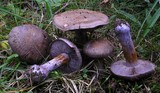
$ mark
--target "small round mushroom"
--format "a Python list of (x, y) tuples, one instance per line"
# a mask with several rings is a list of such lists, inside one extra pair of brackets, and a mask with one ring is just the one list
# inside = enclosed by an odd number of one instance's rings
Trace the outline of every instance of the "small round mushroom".
[(28, 24), (19, 26), (13, 28), (9, 34), (9, 36), (8, 40), (11, 47), (13, 51), (19, 55), (23, 60), (27, 61), (27, 63), (32, 64), (39, 63), (40, 61), (41, 60), (45, 58), (46, 55), (47, 57), (48, 52), (48, 48), (51, 41), (49, 38), (48, 34), (45, 31), (34, 25)]
[(50, 72), (56, 69), (57, 69), (65, 73), (69, 73), (79, 70), (81, 66), (82, 62), (81, 54), (80, 53), (78, 49), (73, 43), (66, 39), (60, 38), (56, 40), (52, 43), (52, 44), (50, 52), (50, 54), (53, 59), (41, 65), (34, 65), (29, 68), (25, 73), (25, 77), (30, 80), (31, 80), (33, 84), (38, 83), (39, 83), (45, 80)]
[(126, 60), (121, 60), (116, 62), (111, 65), (111, 72), (115, 75), (119, 77), (121, 77), (128, 80), (133, 80), (131, 81), (137, 80), (143, 77), (147, 76), (155, 71), (156, 65), (151, 62), (146, 60), (142, 60), (137, 58), (137, 54), (134, 47), (131, 37), (130, 32), (130, 27), (129, 23), (126, 22), (122, 20), (118, 19), (116, 20), (116, 24), (115, 28), (116, 34), (122, 46), (123, 53)]
[[(102, 72), (104, 68), (104, 66), (102, 58), (108, 57), (113, 51), (113, 46), (111, 42), (106, 39), (108, 38), (103, 38), (96, 40), (92, 40), (88, 42), (85, 44), (83, 49), (84, 53), (85, 54), (91, 58), (92, 58), (92, 61), (94, 57), (95, 60), (97, 61), (92, 64), (96, 64), (94, 66), (96, 67), (98, 72), (101, 73), (102, 73)], [(97, 75), (96, 74), (97, 78), (101, 76)], [(98, 60), (95, 59), (100, 59)]]
[(113, 49), (113, 47), (112, 43), (105, 38), (103, 38), (96, 40), (92, 40), (85, 44), (84, 48), (83, 49), (84, 53), (88, 56), (92, 58), (103, 58), (108, 56), (112, 53)]
[(93, 29), (93, 28), (104, 25), (108, 24), (109, 22), (108, 16), (105, 15), (105, 14), (95, 11), (93, 11), (85, 9), (75, 9), (77, 10), (72, 10), (61, 13), (54, 16), (53, 20), (52, 20), (54, 25), (59, 29), (65, 32), (66, 31), (70, 31), (68, 30), (74, 31), (76, 32), (76, 36), (79, 43), (79, 44), (84, 43), (85, 43), (88, 38), (86, 32)]

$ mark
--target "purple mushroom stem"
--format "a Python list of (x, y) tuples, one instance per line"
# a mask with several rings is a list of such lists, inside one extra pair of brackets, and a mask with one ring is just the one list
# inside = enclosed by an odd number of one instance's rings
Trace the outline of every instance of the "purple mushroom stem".
[(39, 65), (43, 68), (44, 68), (49, 72), (55, 69), (64, 64), (68, 62), (69, 58), (69, 56), (65, 53), (63, 53), (59, 55), (46, 63), (45, 63), (41, 65)]
[[(117, 39), (118, 37), (120, 44), (121, 42), (123, 52), (124, 54), (124, 56), (127, 62), (132, 63), (137, 62), (137, 54), (135, 50), (134, 45), (131, 38), (130, 31), (130, 27), (128, 23), (121, 23), (122, 24), (118, 24), (115, 29), (116, 31)], [(118, 21), (117, 19), (117, 23), (119, 23)]]
[(68, 54), (64, 53), (61, 53), (61, 54), (57, 56), (51, 60), (41, 65), (32, 65), (25, 73), (26, 78), (30, 80), (31, 80), (32, 83), (39, 83), (46, 79), (48, 75), (51, 71), (56, 69), (62, 65), (67, 63), (69, 61), (69, 57)]

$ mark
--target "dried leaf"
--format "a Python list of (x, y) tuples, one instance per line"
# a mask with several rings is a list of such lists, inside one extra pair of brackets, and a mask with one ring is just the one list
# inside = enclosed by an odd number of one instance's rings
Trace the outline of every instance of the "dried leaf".
[(1, 41), (0, 44), (0, 49), (6, 50), (9, 49), (9, 45), (7, 40), (3, 40), (5, 41)]
[(4, 21), (0, 21), (0, 28), (6, 24)]
[(105, 4), (109, 2), (109, 0), (102, 0), (104, 1), (100, 2), (100, 6), (101, 5)]

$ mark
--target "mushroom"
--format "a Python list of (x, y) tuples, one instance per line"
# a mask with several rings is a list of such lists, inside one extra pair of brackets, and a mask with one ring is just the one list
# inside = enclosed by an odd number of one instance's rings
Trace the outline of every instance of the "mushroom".
[(90, 41), (86, 44), (85, 45), (83, 49), (84, 53), (88, 56), (92, 58), (102, 58), (106, 57), (111, 54), (113, 50), (113, 46), (112, 43), (105, 38), (103, 38), (96, 40), (92, 40)]
[(41, 60), (45, 58), (46, 55), (47, 57), (48, 52), (48, 48), (51, 41), (49, 38), (48, 34), (45, 31), (34, 25), (28, 24), (19, 26), (13, 28), (9, 34), (9, 36), (8, 40), (12, 50), (20, 56), (23, 60), (27, 61), (27, 63), (32, 64), (39, 63), (40, 61)]
[(117, 37), (118, 37), (120, 43), (121, 43), (124, 56), (126, 60), (121, 60), (116, 62), (112, 64), (110, 68), (112, 73), (117, 76), (120, 77), (121, 77), (128, 80), (133, 80), (131, 81), (137, 80), (150, 74), (155, 71), (156, 66), (154, 65), (156, 64), (154, 64), (149, 61), (140, 59), (137, 58), (137, 54), (134, 47), (131, 37), (130, 32), (130, 27), (129, 23), (119, 19), (117, 19), (115, 23), (116, 23), (115, 29)]
[(51, 47), (50, 54), (53, 59), (41, 65), (34, 65), (28, 68), (26, 72), (24, 74), (27, 79), (31, 80), (33, 84), (42, 82), (43, 81), (47, 78), (48, 74), (53, 70), (57, 69), (65, 73), (69, 73), (79, 70), (81, 66), (82, 62), (81, 54), (80, 53), (78, 49), (73, 43), (66, 39), (60, 38), (59, 38), (53, 42)]
[(106, 39), (108, 38), (101, 38), (97, 40), (92, 40), (85, 44), (83, 49), (84, 53), (85, 54), (91, 58), (98, 59), (100, 60), (97, 60), (97, 62), (94, 62), (95, 66), (97, 67), (98, 71), (101, 71), (101, 69), (104, 69), (103, 61), (99, 61), (101, 60), (103, 60), (99, 58), (104, 58), (109, 56), (113, 51), (113, 46), (111, 42)]
[(53, 20), (53, 24), (59, 29), (65, 32), (66, 31), (70, 31), (68, 30), (74, 31), (76, 32), (77, 42), (78, 40), (79, 44), (85, 43), (87, 40), (88, 39), (87, 34), (86, 32), (93, 29), (93, 28), (104, 25), (108, 24), (109, 22), (108, 16), (105, 15), (105, 14), (95, 11), (93, 11), (85, 9), (75, 9), (77, 10), (72, 10), (61, 13), (54, 16)]

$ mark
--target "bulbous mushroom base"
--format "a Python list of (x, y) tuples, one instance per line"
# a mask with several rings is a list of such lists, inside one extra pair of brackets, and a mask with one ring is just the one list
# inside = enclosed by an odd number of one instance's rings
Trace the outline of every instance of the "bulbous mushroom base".
[(42, 66), (36, 65), (32, 65), (34, 66), (29, 67), (24, 74), (25, 78), (28, 79), (29, 83), (33, 84), (37, 84), (43, 81), (47, 78), (48, 74), (48, 71), (44, 68)]
[(124, 79), (130, 80), (133, 81), (137, 80), (141, 78), (149, 75), (150, 74), (155, 71), (156, 66), (152, 63), (148, 61), (144, 60), (137, 60), (137, 62), (133, 63), (129, 63), (124, 60), (119, 60), (121, 61), (118, 61), (112, 64), (110, 70), (111, 68), (111, 72), (115, 75)]

